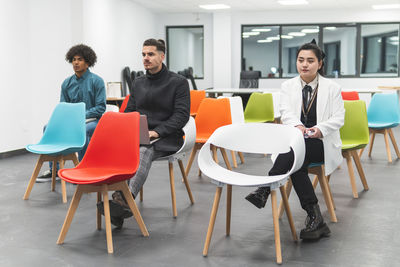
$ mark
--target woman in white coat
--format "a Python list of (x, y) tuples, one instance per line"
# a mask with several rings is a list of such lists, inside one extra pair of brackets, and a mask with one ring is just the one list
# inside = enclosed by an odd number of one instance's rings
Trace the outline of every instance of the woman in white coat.
[[(300, 235), (300, 239), (318, 239), (323, 236), (327, 236), (331, 233), (323, 219), (318, 205), (318, 201), (308, 175), (308, 164), (324, 162), (326, 174), (332, 173), (342, 161), (341, 150), (341, 142), (339, 130), (344, 123), (345, 110), (341, 96), (341, 90), (340, 86), (322, 76), (324, 52), (313, 42), (302, 45), (297, 52), (297, 69), (300, 75), (287, 81), (282, 84), (280, 108), (282, 123), (296, 127), (305, 135), (305, 158), (302, 167), (290, 177), (303, 209), (307, 212), (306, 227), (302, 229)], [(278, 156), (268, 175), (274, 175), (286, 173), (292, 165), (294, 158), (293, 151)], [(259, 208), (264, 207), (270, 192), (269, 187), (260, 187), (245, 198)]]

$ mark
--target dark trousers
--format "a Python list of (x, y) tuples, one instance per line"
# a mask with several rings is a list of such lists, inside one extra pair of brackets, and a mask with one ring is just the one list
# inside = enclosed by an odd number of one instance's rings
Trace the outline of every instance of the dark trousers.
[[(297, 171), (291, 175), (292, 184), (299, 198), (302, 208), (306, 210), (308, 206), (309, 207), (319, 202), (316, 196), (311, 182), (308, 176), (308, 165), (311, 163), (318, 163), (324, 161), (324, 154), (323, 143), (320, 139), (310, 138), (306, 138), (305, 141), (305, 149), (306, 147), (304, 163), (301, 168)], [(279, 154), (273, 166), (269, 172), (269, 175), (276, 175), (286, 173), (289, 171), (293, 164), (294, 159), (294, 155), (293, 150), (287, 153)]]

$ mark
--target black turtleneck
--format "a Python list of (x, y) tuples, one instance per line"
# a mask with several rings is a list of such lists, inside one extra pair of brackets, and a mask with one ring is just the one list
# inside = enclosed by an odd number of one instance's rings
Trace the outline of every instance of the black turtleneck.
[(158, 73), (152, 74), (147, 71), (145, 76), (141, 76), (134, 80), (128, 104), (125, 112), (129, 112), (136, 111), (147, 116), (149, 129), (155, 131), (160, 135), (161, 139), (153, 144), (156, 151), (169, 151), (173, 152), (178, 150), (183, 144), (183, 132), (181, 130), (188, 120), (190, 112), (190, 97), (189, 84), (185, 78), (173, 72), (169, 71), (163, 63), (161, 70)]

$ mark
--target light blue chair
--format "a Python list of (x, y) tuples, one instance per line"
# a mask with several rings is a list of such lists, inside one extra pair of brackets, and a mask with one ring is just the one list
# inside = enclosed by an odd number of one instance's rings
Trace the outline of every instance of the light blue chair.
[[(26, 149), (30, 152), (40, 155), (23, 198), (24, 200), (28, 199), (31, 191), (44, 161), (53, 161), (52, 180), (51, 190), (55, 191), (56, 164), (58, 161), (60, 165), (60, 169), (62, 169), (66, 160), (72, 160), (76, 167), (79, 162), (76, 153), (82, 149), (86, 141), (85, 108), (85, 103), (65, 103), (63, 102), (58, 104), (53, 112), (45, 131), (39, 143), (27, 145)], [(67, 202), (65, 181), (61, 180), (63, 203)]]
[[(388, 160), (391, 164), (392, 160), (391, 153), (389, 145), (389, 135), (395, 150), (397, 157), (400, 158), (400, 153), (393, 134), (392, 129), (400, 124), (400, 111), (398, 95), (395, 93), (391, 94), (375, 94), (372, 98), (369, 106), (367, 111), (368, 123), (369, 131), (370, 129), (371, 138), (368, 156), (371, 157), (375, 134), (384, 134), (386, 149)], [(360, 150), (360, 158), (362, 153), (364, 149)]]

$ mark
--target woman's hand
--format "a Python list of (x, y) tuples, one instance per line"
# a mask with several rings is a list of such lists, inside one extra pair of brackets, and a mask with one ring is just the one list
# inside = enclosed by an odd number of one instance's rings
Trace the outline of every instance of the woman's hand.
[[(322, 138), (322, 134), (319, 128), (315, 127), (311, 127), (313, 128), (309, 128), (305, 130), (308, 132), (308, 137), (311, 138)], [(311, 131), (311, 135), (310, 133)]]

